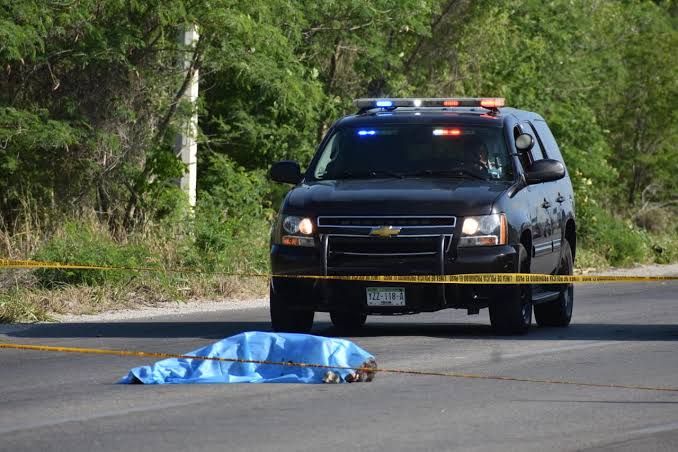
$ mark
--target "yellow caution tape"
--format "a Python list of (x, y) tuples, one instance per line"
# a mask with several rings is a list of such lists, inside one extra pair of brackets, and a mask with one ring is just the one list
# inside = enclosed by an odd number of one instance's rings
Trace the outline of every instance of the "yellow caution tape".
[(636, 282), (669, 281), (678, 280), (678, 276), (641, 276), (557, 275), (514, 273), (484, 273), (480, 274), (438, 275), (404, 275), (400, 276), (386, 275), (353, 276), (331, 275), (322, 276), (310, 275), (271, 275), (276, 277), (307, 279), (339, 280), (373, 282), (398, 283), (460, 284), (561, 284), (584, 283), (617, 282)]
[(167, 353), (102, 349), (36, 345), (4, 343), (0, 343), (0, 349), (10, 349), (55, 352), (88, 354), (160, 358), (165, 359), (169, 358), (190, 359), (280, 366), (337, 370), (349, 370), (367, 372), (373, 372), (454, 378), (519, 382), (564, 385), (587, 387), (622, 389), (669, 392), (678, 392), (678, 388), (668, 387), (659, 387), (636, 385), (629, 385), (610, 383), (594, 383), (564, 380), (535, 379), (533, 378), (502, 376), (436, 371), (426, 371), (403, 369), (364, 367), (334, 366), (320, 364), (286, 361), (251, 360), (232, 358), (197, 356)]
[(222, 276), (306, 279), (395, 283), (463, 284), (554, 284), (632, 282), (678, 281), (678, 276), (624, 276), (602, 275), (559, 275), (512, 273), (488, 273), (445, 275), (315, 275), (293, 274), (247, 273), (209, 271), (181, 268), (141, 267), (131, 267), (60, 263), (56, 262), (24, 260), (0, 259), (0, 268), (21, 269), (60, 269), (83, 270), (107, 270), (153, 272), (192, 273), (205, 274), (218, 274)]
[(61, 269), (84, 270), (118, 270), (131, 271), (154, 272), (168, 272), (191, 273), (215, 273), (213, 272), (204, 272), (199, 270), (189, 269), (167, 269), (160, 267), (133, 267), (117, 266), (101, 265), (79, 264), (71, 264), (55, 262), (27, 260), (0, 259), (0, 268), (21, 269)]

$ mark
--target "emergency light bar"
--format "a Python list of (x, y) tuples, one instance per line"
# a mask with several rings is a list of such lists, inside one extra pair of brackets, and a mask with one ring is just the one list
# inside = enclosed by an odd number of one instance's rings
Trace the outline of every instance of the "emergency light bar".
[(353, 105), (362, 110), (368, 110), (374, 108), (380, 108), (415, 107), (481, 107), (493, 110), (505, 106), (505, 98), (361, 98), (353, 101)]

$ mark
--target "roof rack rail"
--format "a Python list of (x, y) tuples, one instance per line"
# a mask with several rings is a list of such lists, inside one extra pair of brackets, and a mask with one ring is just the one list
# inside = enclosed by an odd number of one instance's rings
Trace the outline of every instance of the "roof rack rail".
[(434, 107), (480, 107), (488, 109), (497, 113), (499, 108), (505, 105), (505, 98), (463, 98), (365, 98), (355, 99), (352, 104), (359, 109), (358, 115), (373, 109), (379, 109), (392, 110), (399, 107), (413, 107), (417, 108)]

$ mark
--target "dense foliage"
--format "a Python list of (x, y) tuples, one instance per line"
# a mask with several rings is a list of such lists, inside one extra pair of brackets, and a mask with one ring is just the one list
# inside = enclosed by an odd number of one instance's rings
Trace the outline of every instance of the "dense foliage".
[[(283, 190), (265, 181), (265, 169), (276, 159), (293, 158), (306, 163), (322, 135), (337, 117), (352, 111), (350, 99), (362, 96), (505, 96), (509, 105), (540, 112), (552, 126), (575, 180), (583, 245), (612, 264), (667, 259), (675, 250), (676, 222), (672, 220), (678, 200), (678, 110), (671, 104), (678, 96), (678, 33), (676, 27), (677, 7), (674, 1), (570, 0), (113, 0), (0, 0), (0, 254), (46, 256), (56, 259), (92, 258), (89, 254), (79, 256), (64, 239), (78, 240), (77, 224), (96, 222), (97, 231), (109, 231), (104, 249), (161, 235), (177, 245), (173, 252), (160, 253), (178, 262), (243, 267), (264, 265), (266, 225)], [(184, 169), (173, 151), (174, 135), (193, 108), (181, 100), (193, 70), (201, 73), (199, 169), (199, 204), (191, 217), (175, 181)], [(177, 44), (178, 30), (196, 23), (201, 37), (194, 49)], [(134, 263), (142, 258), (136, 247), (125, 250)], [(178, 63), (187, 56), (191, 60), (187, 73)], [(90, 244), (92, 236), (84, 233), (82, 243)], [(59, 225), (69, 221), (69, 231)]]

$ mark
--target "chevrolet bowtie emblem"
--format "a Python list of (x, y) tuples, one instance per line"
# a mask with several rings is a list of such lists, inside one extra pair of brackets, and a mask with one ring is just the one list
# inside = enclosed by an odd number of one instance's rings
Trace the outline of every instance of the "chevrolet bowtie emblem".
[(374, 236), (385, 237), (390, 237), (397, 236), (400, 232), (402, 228), (390, 226), (382, 226), (374, 228), (370, 231), (370, 235)]

